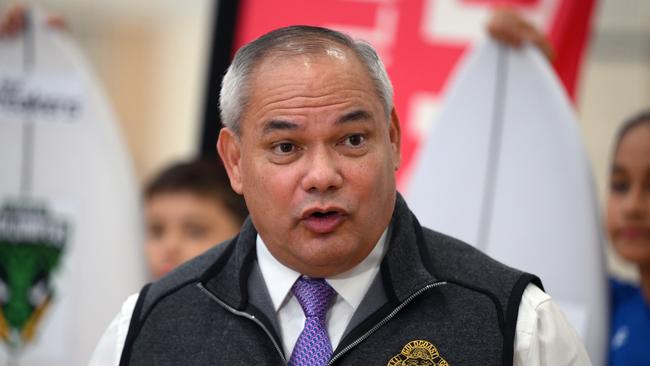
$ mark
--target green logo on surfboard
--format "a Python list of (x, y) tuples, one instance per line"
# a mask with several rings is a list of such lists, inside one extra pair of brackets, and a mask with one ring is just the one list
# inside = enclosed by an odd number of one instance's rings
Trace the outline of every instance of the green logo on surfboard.
[(51, 213), (44, 204), (23, 200), (17, 200), (9, 202), (5, 202), (0, 209), (0, 340), (6, 344), (10, 350), (17, 351), (34, 338), (42, 316), (50, 304), (53, 294), (51, 279), (52, 274), (59, 264), (68, 234), (68, 226), (63, 219)]

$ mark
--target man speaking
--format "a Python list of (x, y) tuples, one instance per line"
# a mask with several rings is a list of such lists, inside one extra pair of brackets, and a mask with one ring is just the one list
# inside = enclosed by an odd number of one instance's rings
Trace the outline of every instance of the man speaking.
[(218, 148), (234, 189), (244, 196), (251, 215), (236, 238), (216, 247), (129, 298), (99, 344), (91, 364), (102, 365), (485, 365), (590, 364), (578, 337), (534, 276), (502, 265), (462, 242), (421, 227), (396, 190), (395, 173), (400, 161), (400, 125), (392, 103), (393, 91), (384, 66), (371, 46), (334, 31), (318, 27), (296, 26), (275, 30), (239, 49), (224, 79), (221, 91), (221, 117), (225, 126), (219, 135)]

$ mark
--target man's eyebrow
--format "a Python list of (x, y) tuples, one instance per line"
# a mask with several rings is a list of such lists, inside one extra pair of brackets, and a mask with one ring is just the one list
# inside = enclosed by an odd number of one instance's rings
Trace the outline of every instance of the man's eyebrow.
[(266, 122), (263, 128), (263, 135), (277, 130), (296, 130), (299, 126), (295, 123), (284, 120), (271, 120)]
[(372, 118), (371, 117), (370, 113), (364, 110), (356, 110), (354, 111), (346, 114), (342, 116), (337, 120), (337, 124), (343, 124), (341, 123), (360, 121), (366, 120), (370, 120)]

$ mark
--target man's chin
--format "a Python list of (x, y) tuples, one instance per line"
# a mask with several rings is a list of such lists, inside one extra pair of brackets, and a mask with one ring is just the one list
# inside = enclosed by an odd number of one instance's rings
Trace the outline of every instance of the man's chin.
[[(324, 245), (321, 251), (314, 251), (311, 247), (309, 253), (294, 258), (296, 259), (291, 268), (305, 275), (312, 277), (329, 277), (341, 274), (355, 267), (366, 256), (360, 254), (347, 251), (343, 251), (335, 253), (331, 251), (334, 245), (327, 247), (327, 243), (321, 241), (318, 245)], [(358, 260), (354, 257), (361, 257)]]

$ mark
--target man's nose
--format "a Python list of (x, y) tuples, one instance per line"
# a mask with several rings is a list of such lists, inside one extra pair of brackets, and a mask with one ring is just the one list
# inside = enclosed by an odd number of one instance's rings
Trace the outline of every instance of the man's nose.
[(322, 193), (340, 188), (343, 182), (343, 178), (337, 157), (336, 152), (332, 151), (326, 147), (316, 147), (309, 154), (309, 158), (306, 162), (306, 170), (302, 182), (302, 186), (305, 191), (312, 192), (318, 192)]

